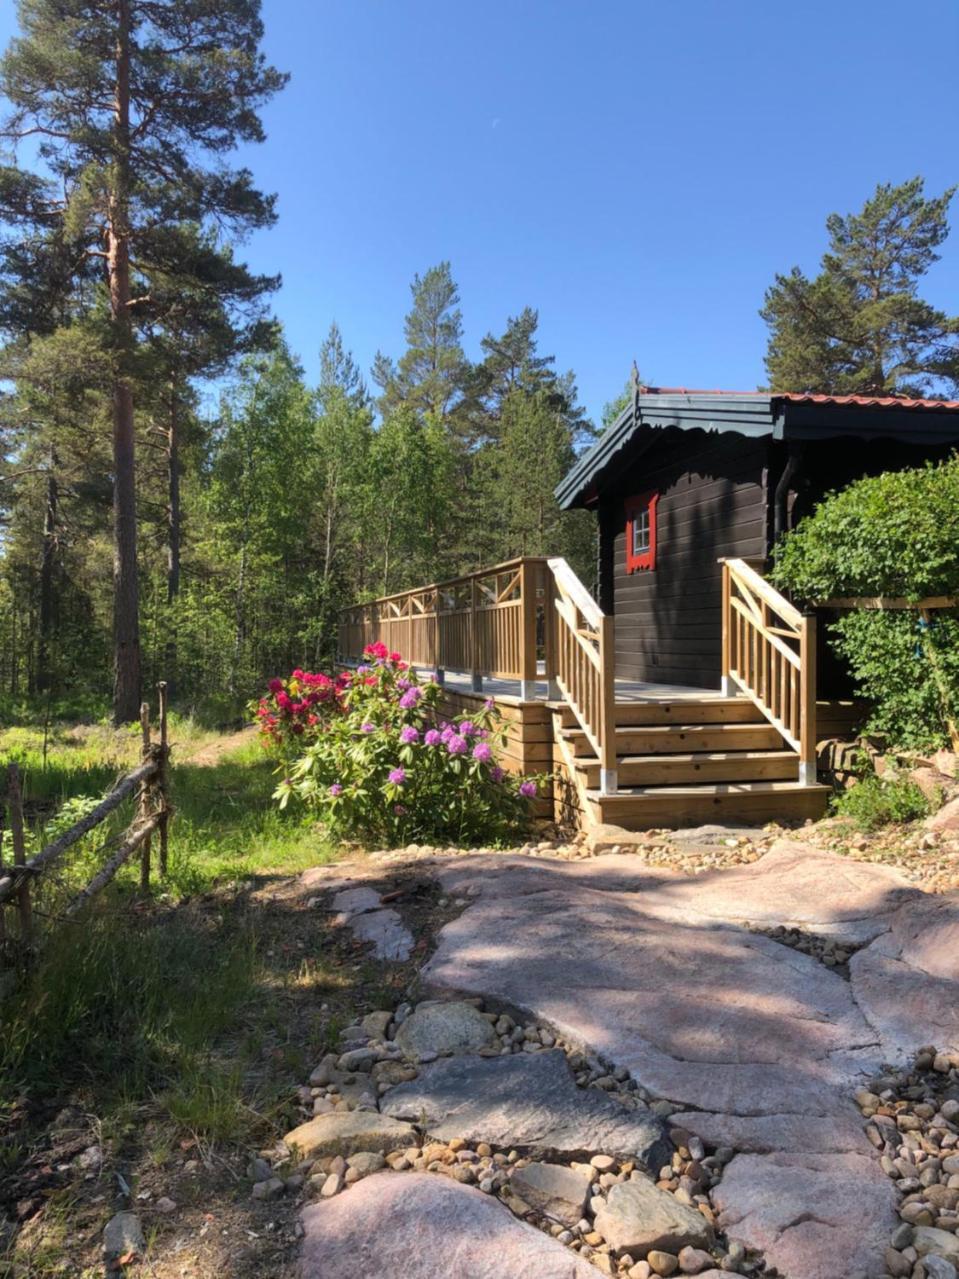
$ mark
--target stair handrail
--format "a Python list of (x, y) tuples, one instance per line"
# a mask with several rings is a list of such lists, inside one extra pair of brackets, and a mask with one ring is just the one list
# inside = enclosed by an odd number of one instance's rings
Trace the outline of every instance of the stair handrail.
[(808, 784), (816, 780), (816, 615), (802, 613), (746, 561), (736, 558), (722, 559), (722, 664), (723, 690), (728, 696), (740, 691), (753, 702), (799, 756), (799, 781)]
[(552, 582), (554, 607), (547, 647), (547, 674), (572, 712), (596, 754), (600, 767), (600, 793), (604, 795), (617, 793), (617, 756), (615, 734), (615, 653), (614, 620), (602, 610), (565, 560), (558, 557), (547, 560)]

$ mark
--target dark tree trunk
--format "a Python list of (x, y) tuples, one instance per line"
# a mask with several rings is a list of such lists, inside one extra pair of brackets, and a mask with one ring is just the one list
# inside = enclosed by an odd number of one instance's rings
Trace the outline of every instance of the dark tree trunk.
[(168, 627), (164, 657), (164, 670), (160, 675), (167, 681), (168, 695), (172, 697), (176, 691), (177, 633), (176, 603), (180, 587), (181, 529), (180, 471), (179, 456), (179, 389), (175, 376), (171, 379), (167, 435), (168, 499), (167, 524), (167, 583)]
[(57, 457), (55, 449), (51, 448), (49, 461), (42, 547), (40, 582), (40, 600), (36, 688), (39, 692), (47, 691), (51, 685), (50, 664), (50, 649), (55, 613), (55, 588), (54, 583), (57, 543), (58, 504)]
[(117, 0), (118, 21), (114, 115), (116, 163), (110, 195), (107, 240), (107, 264), (115, 358), (113, 393), (114, 535), (114, 722), (120, 724), (138, 718), (141, 688), (135, 475), (134, 408), (131, 381), (132, 329), (130, 314), (129, 174), (130, 156), (130, 25), (129, 0)]

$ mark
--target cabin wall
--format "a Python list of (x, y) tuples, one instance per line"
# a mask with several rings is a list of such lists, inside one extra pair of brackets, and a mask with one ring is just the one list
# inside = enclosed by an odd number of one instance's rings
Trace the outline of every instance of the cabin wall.
[[(620, 678), (715, 689), (721, 681), (721, 558), (764, 559), (767, 547), (768, 504), (766, 495), (767, 441), (738, 435), (676, 430), (663, 432), (662, 440), (622, 468), (621, 476), (600, 498), (600, 604), (615, 616), (617, 674)], [(624, 500), (648, 491), (658, 491), (656, 568), (626, 573)]]

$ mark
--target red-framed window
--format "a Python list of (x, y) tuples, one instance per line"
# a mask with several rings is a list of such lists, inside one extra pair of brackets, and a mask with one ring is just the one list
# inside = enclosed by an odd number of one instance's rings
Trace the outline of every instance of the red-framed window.
[(654, 491), (629, 498), (625, 503), (626, 525), (625, 533), (626, 551), (626, 571), (631, 574), (637, 571), (655, 569), (657, 546), (657, 506), (660, 495)]

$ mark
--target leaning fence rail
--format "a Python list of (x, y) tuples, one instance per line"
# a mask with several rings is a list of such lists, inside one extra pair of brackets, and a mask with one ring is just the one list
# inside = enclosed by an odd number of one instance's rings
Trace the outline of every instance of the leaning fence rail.
[(13, 856), (12, 862), (6, 862), (0, 828), (0, 941), (10, 941), (5, 910), (10, 907), (16, 910), (20, 956), (31, 954), (35, 941), (33, 888), (60, 863), (67, 852), (133, 795), (137, 798), (136, 814), (110, 857), (58, 913), (65, 919), (73, 915), (113, 879), (138, 849), (140, 853), (140, 892), (147, 893), (150, 886), (152, 837), (158, 835), (160, 876), (166, 876), (168, 856), (168, 830), (172, 811), (169, 789), (169, 752), (166, 683), (159, 683), (159, 737), (154, 741), (148, 704), (141, 706), (142, 763), (121, 778), (92, 811), (83, 817), (29, 859), (25, 855), (23, 798), (18, 764), (10, 763), (7, 770), (7, 805)]

